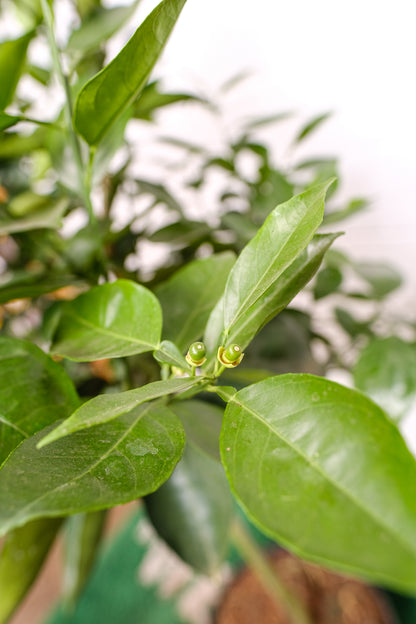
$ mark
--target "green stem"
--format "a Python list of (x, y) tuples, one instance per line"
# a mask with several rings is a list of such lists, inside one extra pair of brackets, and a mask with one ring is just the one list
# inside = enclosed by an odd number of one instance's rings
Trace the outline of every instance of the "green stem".
[(265, 557), (262, 551), (253, 539), (240, 521), (236, 520), (233, 524), (231, 530), (231, 538), (234, 544), (246, 562), (252, 569), (275, 603), (285, 610), (292, 624), (314, 624), (301, 603), (284, 585), (277, 575), (276, 571)]
[(63, 70), (61, 62), (60, 55), (54, 34), (54, 16), (51, 8), (46, 0), (40, 0), (43, 14), (47, 29), (47, 34), (52, 56), (53, 65), (58, 78), (64, 90), (66, 98), (65, 113), (69, 134), (69, 138), (78, 175), (78, 186), (80, 195), (88, 212), (91, 225), (97, 221), (93, 212), (90, 196), (90, 191), (87, 186), (84, 176), (84, 165), (79, 138), (75, 131), (73, 124), (73, 114), (72, 97), (68, 80)]

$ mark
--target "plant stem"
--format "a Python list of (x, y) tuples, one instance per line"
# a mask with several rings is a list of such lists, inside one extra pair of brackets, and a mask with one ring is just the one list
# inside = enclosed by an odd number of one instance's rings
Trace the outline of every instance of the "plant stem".
[(52, 56), (53, 65), (57, 76), (64, 90), (66, 98), (65, 112), (70, 141), (74, 159), (78, 175), (78, 186), (80, 195), (88, 212), (90, 223), (92, 224), (96, 222), (90, 197), (90, 189), (88, 185), (91, 179), (91, 175), (89, 172), (92, 168), (92, 164), (93, 152), (90, 152), (90, 162), (88, 166), (87, 173), (90, 177), (88, 183), (87, 176), (84, 177), (84, 165), (80, 142), (73, 126), (73, 116), (72, 97), (68, 80), (63, 70), (59, 52), (54, 33), (54, 16), (51, 8), (46, 0), (41, 0), (41, 5), (44, 18), (47, 28), (47, 34)]
[(264, 555), (262, 551), (241, 522), (237, 520), (233, 524), (231, 530), (231, 538), (234, 544), (246, 562), (252, 569), (275, 603), (284, 609), (293, 624), (314, 624), (301, 603), (283, 584), (277, 575), (276, 571)]

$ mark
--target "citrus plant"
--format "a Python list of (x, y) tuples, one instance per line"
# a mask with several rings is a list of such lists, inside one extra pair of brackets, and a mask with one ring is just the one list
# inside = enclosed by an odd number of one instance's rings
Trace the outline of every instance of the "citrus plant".
[[(394, 423), (415, 394), (415, 345), (396, 338), (378, 339), (371, 321), (361, 324), (340, 308), (337, 319), (354, 340), (364, 336), (369, 342), (354, 370), (357, 391), (308, 372), (277, 371), (258, 365), (259, 341), (263, 335), (269, 345), (304, 331), (308, 346), (313, 335), (305, 314), (283, 311), (325, 263), (312, 289), (317, 300), (335, 292), (347, 298), (358, 293), (341, 292), (345, 266), (360, 272), (367, 289), (357, 295), (378, 301), (400, 283), (393, 271), (371, 272), (330, 249), (340, 233), (317, 232), (323, 222), (335, 222), (365, 207), (360, 199), (341, 210), (323, 211), (336, 186), (331, 162), (304, 162), (290, 179), (274, 166), (265, 147), (253, 141), (247, 128), (228, 154), (204, 159), (196, 189), (211, 166), (221, 167), (240, 183), (247, 209), (233, 212), (222, 205), (218, 227), (190, 219), (166, 185), (136, 177), (131, 167), (134, 148), (125, 135), (127, 123), (152, 119), (156, 109), (182, 101), (204, 104), (203, 99), (186, 93), (164, 93), (159, 82), (148, 80), (186, 0), (163, 0), (143, 22), (111, 62), (105, 63), (105, 42), (131, 19), (137, 4), (105, 9), (98, 0), (78, 0), (73, 4), (78, 26), (62, 43), (55, 38), (55, 14), (60, 2), (13, 2), (27, 29), (22, 36), (0, 43), (1, 112), (0, 171), (0, 249), (3, 260), (0, 288), (3, 324), (0, 345), (0, 534), (5, 536), (0, 559), (0, 623), (9, 618), (32, 583), (63, 523), (72, 526), (68, 539), (83, 545), (82, 555), (73, 565), (72, 598), (80, 592), (101, 535), (105, 510), (142, 497), (155, 528), (184, 560), (201, 572), (210, 573), (225, 559), (237, 501), (247, 515), (266, 535), (306, 558), (410, 594), (416, 592), (416, 463)], [(139, 241), (168, 243), (170, 259), (146, 278), (128, 264)], [(36, 101), (22, 89), (26, 80), (40, 88), (47, 102), (57, 83), (64, 100), (50, 118), (35, 117)], [(117, 228), (116, 200), (137, 195), (150, 197), (150, 206)], [(243, 148), (260, 157), (257, 180), (249, 182), (239, 175), (236, 157)], [(389, 381), (392, 366), (398, 379), (397, 414), (379, 394)], [(32, 59), (30, 47), (35, 40), (47, 42), (52, 66), (41, 67)], [(154, 208), (163, 204), (169, 223), (154, 227)], [(401, 353), (409, 366), (396, 366), (386, 353)], [(315, 119), (298, 134), (299, 142), (319, 123)], [(304, 183), (293, 181), (306, 168), (314, 174)], [(120, 166), (111, 163), (121, 147), (124, 157)], [(374, 371), (374, 363), (382, 357), (386, 365)], [(69, 231), (74, 216), (82, 224)], [(232, 191), (223, 193), (222, 202), (231, 200)]]

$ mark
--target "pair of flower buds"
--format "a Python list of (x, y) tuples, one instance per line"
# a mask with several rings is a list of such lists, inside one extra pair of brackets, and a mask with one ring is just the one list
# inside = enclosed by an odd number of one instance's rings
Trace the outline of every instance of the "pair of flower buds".
[[(222, 365), (228, 368), (232, 368), (238, 365), (243, 358), (244, 354), (238, 344), (232, 344), (227, 347), (219, 347), (217, 354), (217, 358)], [(191, 366), (196, 367), (201, 366), (206, 360), (206, 349), (204, 343), (200, 342), (195, 342), (190, 345), (188, 352), (186, 356), (186, 360)]]

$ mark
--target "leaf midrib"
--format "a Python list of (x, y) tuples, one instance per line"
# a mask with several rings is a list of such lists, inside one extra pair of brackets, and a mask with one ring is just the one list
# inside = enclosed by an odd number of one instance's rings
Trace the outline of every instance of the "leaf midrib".
[[(415, 546), (403, 540), (401, 535), (398, 535), (391, 526), (383, 524), (378, 517), (374, 515), (354, 497), (354, 495), (327, 475), (319, 465), (314, 462), (311, 458), (279, 432), (274, 429), (272, 425), (259, 414), (247, 406), (231, 397), (230, 402), (234, 403), (260, 421), (268, 428), (282, 441), (305, 461), (309, 465), (336, 489), (344, 494), (346, 498), (350, 499), (357, 508), (362, 510), (376, 525), (380, 526), (383, 530), (390, 534), (407, 550), (410, 549), (416, 556), (416, 550)], [(289, 417), (296, 415), (308, 409), (309, 408), (303, 408), (286, 415)], [(338, 403), (329, 403), (324, 407), (332, 405), (338, 406)]]

